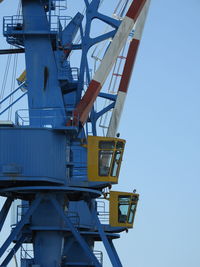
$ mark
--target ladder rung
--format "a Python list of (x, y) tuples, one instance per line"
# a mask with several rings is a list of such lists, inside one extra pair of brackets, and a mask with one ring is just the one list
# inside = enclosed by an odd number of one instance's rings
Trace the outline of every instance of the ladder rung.
[(124, 56), (118, 56), (119, 59), (126, 59), (126, 57)]
[(102, 125), (100, 123), (99, 127), (106, 129), (108, 129), (108, 126)]
[(117, 76), (121, 77), (122, 75), (123, 74), (113, 73), (113, 76), (116, 76), (119, 77)]

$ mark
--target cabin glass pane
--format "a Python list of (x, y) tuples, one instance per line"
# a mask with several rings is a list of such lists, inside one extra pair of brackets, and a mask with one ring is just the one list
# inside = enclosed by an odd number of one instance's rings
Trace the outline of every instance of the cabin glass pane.
[(122, 155), (121, 151), (116, 151), (115, 154), (113, 164), (111, 176), (115, 177), (118, 176), (119, 170), (121, 159), (121, 155)]
[(121, 223), (126, 223), (127, 221), (128, 214), (129, 212), (130, 196), (119, 196), (118, 199), (118, 222)]
[(132, 204), (130, 210), (128, 221), (129, 224), (132, 224), (134, 219), (134, 215), (136, 210), (136, 204)]
[(115, 141), (100, 141), (99, 144), (99, 148), (102, 149), (114, 149), (115, 147)]
[(120, 141), (118, 141), (116, 145), (116, 148), (119, 149), (124, 149), (124, 143)]
[(113, 152), (114, 151), (108, 150), (100, 150), (99, 153), (99, 176), (109, 176), (112, 162)]

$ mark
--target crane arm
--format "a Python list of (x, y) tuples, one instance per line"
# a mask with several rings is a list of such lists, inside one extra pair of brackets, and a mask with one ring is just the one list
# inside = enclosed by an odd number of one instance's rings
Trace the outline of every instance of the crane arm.
[(107, 137), (115, 137), (117, 131), (124, 105), (128, 89), (129, 84), (134, 66), (135, 61), (136, 59), (137, 53), (142, 35), (142, 34), (147, 16), (150, 4), (150, 0), (147, 0), (136, 23), (135, 31), (133, 39), (130, 43), (126, 61), (124, 67), (119, 87), (116, 101), (115, 106), (113, 110), (108, 129), (107, 133)]
[(131, 31), (147, 0), (134, 0), (131, 4), (129, 9), (126, 15), (122, 21), (102, 61), (100, 65), (88, 87), (85, 94), (74, 110), (74, 118), (78, 118), (79, 121), (83, 126), (87, 120), (89, 114), (94, 103), (111, 70), (115, 61), (120, 53), (121, 50), (125, 44), (128, 37)]

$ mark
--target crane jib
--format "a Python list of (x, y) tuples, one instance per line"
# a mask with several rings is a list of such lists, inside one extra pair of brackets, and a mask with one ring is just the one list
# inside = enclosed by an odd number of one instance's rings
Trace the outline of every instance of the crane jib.
[(133, 1), (125, 17), (121, 23), (118, 30), (113, 39), (111, 44), (108, 49), (100, 65), (93, 78), (85, 94), (81, 100), (76, 107), (74, 114), (79, 117), (80, 122), (83, 126), (87, 120), (89, 113), (98, 94), (101, 88), (104, 84), (111, 70), (114, 63), (118, 56), (128, 37), (130, 32), (132, 29), (143, 7), (147, 0), (137, 0)]

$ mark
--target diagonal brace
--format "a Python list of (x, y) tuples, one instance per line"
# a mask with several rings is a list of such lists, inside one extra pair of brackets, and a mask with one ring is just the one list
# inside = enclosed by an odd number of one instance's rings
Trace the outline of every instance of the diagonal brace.
[(13, 198), (12, 197), (8, 197), (5, 202), (1, 210), (0, 215), (0, 231), (1, 231), (5, 221), (8, 213), (10, 209), (11, 205), (13, 201)]
[(113, 250), (114, 245), (112, 247), (107, 237), (101, 224), (96, 211), (94, 209), (93, 211), (93, 215), (95, 219), (97, 228), (104, 245), (113, 267), (123, 267), (117, 254), (115, 250)]
[[(117, 260), (120, 262), (120, 260), (118, 255), (117, 252), (111, 239), (108, 240), (110, 245), (113, 251), (113, 252), (114, 253)], [(121, 264), (121, 263), (120, 263)], [(121, 266), (122, 266), (122, 265)]]
[(2, 267), (6, 267), (9, 263), (10, 261), (16, 253), (21, 246), (24, 241), (25, 241), (26, 237), (27, 236), (23, 235), (21, 237), (17, 242), (13, 248), (12, 248), (7, 256), (0, 266)]
[(21, 220), (13, 230), (7, 239), (1, 247), (0, 250), (0, 257), (2, 257), (2, 256), (11, 243), (14, 239), (19, 233), (27, 222), (30, 217), (38, 206), (41, 201), (42, 197), (40, 196), (35, 199), (30, 207)]
[(59, 204), (55, 199), (52, 198), (50, 199), (53, 205), (57, 211), (60, 216), (61, 214), (61, 216), (66, 224), (69, 228), (72, 233), (82, 248), (85, 252), (91, 259), (95, 265), (97, 267), (101, 267), (101, 265), (95, 256), (92, 252), (88, 245), (84, 239), (80, 234), (79, 232), (74, 226), (71, 222), (70, 220), (65, 214)]

